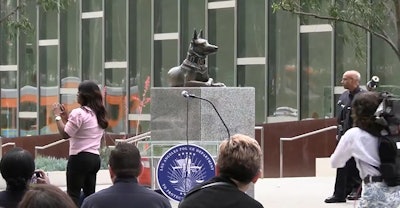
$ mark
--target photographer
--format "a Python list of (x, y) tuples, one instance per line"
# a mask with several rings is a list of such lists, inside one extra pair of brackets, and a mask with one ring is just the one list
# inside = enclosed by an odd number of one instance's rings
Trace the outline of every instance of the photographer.
[(337, 168), (344, 167), (349, 158), (354, 157), (358, 167), (360, 177), (364, 180), (364, 185), (359, 207), (366, 207), (370, 208), (377, 207), (399, 207), (400, 203), (400, 186), (388, 187), (385, 182), (383, 182), (379, 168), (381, 162), (378, 151), (378, 137), (373, 135), (378, 135), (382, 128), (376, 121), (376, 116), (374, 115), (379, 105), (382, 100), (377, 92), (368, 92), (364, 93), (361, 93), (356, 96), (352, 104), (352, 116), (354, 120), (355, 127), (348, 130), (341, 138), (334, 152), (331, 156), (331, 164), (333, 168)]
[(21, 200), (23, 196), (28, 189), (31, 182), (49, 184), (49, 179), (43, 170), (35, 170), (35, 165), (34, 160), (31, 154), (27, 151), (21, 148), (16, 147), (7, 152), (2, 158), (0, 162), (0, 168), (1, 174), (5, 181), (7, 185), (6, 190), (0, 192), (0, 207), (11, 208), (17, 207), (17, 205)]

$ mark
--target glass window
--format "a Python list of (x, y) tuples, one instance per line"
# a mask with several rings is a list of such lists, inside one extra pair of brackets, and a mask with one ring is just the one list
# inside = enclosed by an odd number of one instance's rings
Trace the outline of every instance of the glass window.
[(19, 52), (19, 73), (20, 85), (21, 87), (26, 86), (36, 86), (37, 84), (37, 52), (36, 28), (36, 19), (37, 15), (36, 11), (36, 2), (32, 1), (28, 1), (25, 10), (24, 9), (25, 14), (33, 27), (34, 32), (24, 34), (23, 32), (21, 35), (19, 47), (20, 47)]
[(396, 55), (392, 48), (387, 43), (380, 39), (373, 37), (371, 46), (372, 48), (372, 53), (371, 70), (372, 68), (371, 76), (375, 75), (380, 78), (379, 90), (390, 92), (400, 96), (400, 85), (399, 83), (400, 71), (398, 66), (400, 65), (399, 59)]
[[(305, 1), (303, 2), (306, 2), (303, 7), (304, 12), (308, 12), (321, 15), (322, 16), (329, 16), (327, 7), (328, 8), (331, 4), (331, 1), (318, 0), (316, 1), (308, 1), (308, 4), (307, 1)], [(304, 15), (300, 17), (301, 25), (305, 25), (322, 24), (328, 24), (330, 23), (326, 20), (325, 20)], [(311, 8), (310, 5), (314, 5), (311, 7), (320, 8), (318, 9), (309, 9)]]
[[(52, 110), (52, 104), (58, 102), (58, 97), (59, 93), (58, 88), (57, 86), (46, 87), (42, 86), (40, 88), (40, 96), (39, 117), (39, 127), (40, 133), (41, 135), (46, 134), (50, 134), (57, 133), (57, 131), (55, 131), (56, 124), (54, 120), (54, 116)], [(52, 126), (53, 128), (50, 127)]]
[(247, 66), (238, 66), (237, 72), (238, 87), (255, 87), (255, 113), (256, 111), (255, 120), (255, 124), (261, 124), (265, 122), (265, 109), (264, 105), (265, 101), (265, 65), (251, 65)]
[(26, 1), (26, 7), (24, 10), (25, 14), (30, 22), (32, 26), (34, 31), (26, 34), (22, 33), (21, 35), (19, 47), (19, 83), (20, 88), (19, 91), (20, 95), (19, 106), (19, 111), (32, 115), (32, 118), (18, 118), (19, 126), (19, 130), (20, 136), (31, 135), (38, 135), (37, 126), (37, 118), (36, 120), (37, 112), (38, 97), (37, 84), (38, 72), (37, 61), (37, 54), (38, 56), (36, 35), (37, 30), (36, 26), (37, 12), (37, 6), (35, 1)]
[[(1, 92), (0, 97), (1, 100), (0, 105), (0, 137), (13, 137), (17, 136), (17, 100), (17, 71), (0, 71), (0, 88)], [(11, 27), (7, 27), (4, 21), (0, 26), (0, 65), (17, 65), (17, 31)], [(0, 2), (0, 17), (3, 17), (11, 13), (17, 6), (17, 1), (7, 0)], [(13, 21), (17, 19), (16, 15), (10, 16), (10, 20)]]
[(332, 74), (331, 65), (332, 51), (331, 44), (324, 44), (327, 43), (331, 43), (332, 33), (330, 32), (324, 32), (322, 33), (304, 33), (300, 35), (301, 41), (301, 52), (300, 50), (301, 58), (301, 94), (300, 98), (301, 106), (301, 119), (307, 119), (311, 118), (316, 119), (333, 117), (333, 109), (331, 109), (332, 101), (332, 84), (331, 80)]
[[(361, 76), (361, 85), (363, 85), (367, 82), (366, 77), (367, 49), (367, 39), (366, 32), (360, 29), (350, 25), (342, 23), (337, 23), (335, 27), (335, 61), (336, 65), (335, 80), (335, 86), (341, 86), (341, 82), (342, 76), (345, 71), (352, 70), (356, 70), (360, 72)], [(360, 33), (360, 37), (355, 37), (350, 33), (349, 26), (352, 30), (356, 30)], [(359, 48), (357, 50), (357, 43)]]
[(157, 87), (164, 87), (169, 86), (167, 75), (168, 71), (173, 67), (174, 67), (181, 64), (177, 64), (177, 56), (176, 58), (177, 50), (177, 40), (165, 40), (163, 41), (155, 41), (154, 44), (154, 86)]
[[(150, 104), (148, 104), (143, 108), (140, 107), (140, 101), (144, 99), (142, 97), (145, 86), (145, 81), (151, 76), (152, 54), (152, 37), (151, 33), (152, 29), (151, 24), (151, 1), (145, 0), (137, 0), (133, 1), (129, 1), (129, 49), (129, 104), (129, 114), (147, 114), (151, 111), (149, 109)], [(129, 123), (129, 133), (134, 134), (149, 131), (150, 129), (148, 121), (130, 120)]]
[(63, 103), (65, 107), (68, 110), (66, 111), (71, 111), (73, 109), (80, 107), (80, 105), (81, 104), (77, 103), (77, 95), (75, 94), (76, 95), (68, 94), (63, 94), (65, 95), (61, 95), (61, 103)]
[(208, 65), (210, 77), (214, 79), (214, 81), (219, 82), (223, 82), (227, 86), (235, 86), (235, 76), (234, 78), (235, 70), (235, 43), (234, 38), (235, 34), (234, 27), (234, 8), (228, 8), (224, 9), (216, 9), (208, 10), (208, 25), (209, 23), (208, 39), (210, 43), (218, 46), (219, 48), (217, 53), (209, 56), (208, 59)]
[(205, 0), (198, 0), (194, 1), (181, 1), (180, 9), (181, 7), (181, 16), (180, 20), (181, 22), (180, 47), (181, 45), (180, 54), (181, 52), (180, 60), (181, 62), (186, 58), (191, 39), (192, 39), (194, 30), (195, 29), (198, 31), (203, 30), (203, 32), (206, 32), (205, 24), (206, 6)]
[(45, 47), (39, 47), (39, 59), (40, 73), (39, 71), (40, 77), (40, 85), (45, 87), (56, 86), (58, 85), (57, 74), (58, 70), (57, 62), (58, 58), (57, 53), (58, 55), (58, 46), (47, 46)]
[[(375, 75), (380, 78), (380, 82), (378, 90), (390, 92), (397, 95), (400, 95), (400, 86), (399, 82), (400, 72), (399, 68), (400, 62), (400, 55), (397, 55), (391, 47), (389, 43), (375, 36), (372, 36), (371, 53), (372, 58), (371, 63), (371, 76)], [(399, 36), (397, 23), (396, 18), (392, 18), (395, 13), (390, 13), (387, 17), (385, 27), (383, 29), (386, 34), (393, 43), (399, 50)], [(398, 3), (391, 3), (387, 6), (393, 9), (391, 10), (395, 12), (395, 6)]]
[(17, 131), (17, 124), (16, 122), (18, 105), (17, 107), (17, 71), (0, 71), (0, 79), (1, 77), (0, 86), (1, 92), (0, 96), (1, 100), (0, 107), (0, 130), (1, 128), (0, 137), (12, 137), (16, 136)]
[(154, 0), (154, 33), (168, 33), (177, 32), (178, 30), (178, 0)]
[(73, 82), (69, 83), (62, 79), (72, 80), (71, 81), (81, 76), (80, 58), (79, 41), (79, 21), (80, 23), (79, 6), (78, 1), (74, 2), (70, 2), (67, 10), (63, 10), (60, 15), (60, 22), (61, 20), (60, 29), (60, 69), (61, 87), (66, 88), (74, 88), (78, 86)]
[(57, 11), (44, 11), (42, 7), (38, 7), (39, 9), (39, 40), (48, 39), (58, 39), (58, 15)]
[(82, 12), (101, 11), (102, 9), (102, 0), (81, 0), (82, 4)]
[[(17, 38), (16, 34), (17, 34), (16, 30), (11, 27), (7, 27), (7, 24), (6, 24), (2, 22), (2, 24), (0, 24), (0, 44), (1, 48), (0, 59), (0, 65), (16, 65), (16, 54)], [(10, 0), (0, 1), (0, 18), (10, 14), (17, 6), (17, 1)], [(16, 21), (17, 17), (15, 14), (10, 17), (10, 21)]]
[(37, 112), (38, 92), (37, 87), (26, 85), (27, 86), (22, 86), (20, 90), (20, 112), (28, 113), (28, 114), (33, 116), (19, 118), (20, 137), (21, 136), (32, 135), (36, 135), (38, 134), (37, 127), (37, 118), (36, 120)]
[(237, 16), (238, 24), (237, 29), (238, 33), (237, 42), (237, 54), (238, 58), (243, 57), (265, 57), (265, 0), (254, 0), (250, 1), (246, 0), (239, 0), (237, 8), (238, 18)]
[(122, 61), (127, 61), (126, 52), (126, 23), (127, 19), (126, 12), (126, 0), (105, 0), (105, 19), (106, 17), (105, 26), (105, 62)]
[(20, 130), (20, 136), (27, 136), (38, 135), (37, 131), (36, 118), (20, 118), (20, 124), (19, 122)]
[[(80, 51), (80, 37), (79, 33), (80, 21), (81, 21), (79, 13), (80, 8), (79, 1), (74, 1), (69, 4), (67, 10), (62, 10), (60, 14), (60, 74), (60, 88), (70, 88), (77, 89), (81, 81)], [(76, 94), (62, 94), (60, 102), (64, 105), (68, 112), (80, 106), (77, 102), (77, 98)], [(50, 119), (48, 127), (47, 132), (50, 133), (58, 133), (57, 126), (53, 119)], [(82, 2), (88, 2), (87, 0)]]
[(125, 87), (126, 69), (122, 69), (118, 68), (119, 69), (105, 69), (106, 89), (106, 94), (105, 99), (106, 107), (109, 117), (109, 126), (112, 132), (117, 133), (126, 132), (126, 116), (127, 112), (126, 103), (126, 92)]
[(268, 41), (269, 50), (268, 57), (268, 101), (268, 123), (277, 122), (298, 120), (298, 111), (297, 107), (298, 87), (297, 89), (298, 81), (297, 52), (297, 18), (289, 13), (280, 11), (272, 14), (272, 10), (269, 14), (268, 22), (269, 26)]
[(57, 62), (58, 46), (47, 46), (45, 47), (39, 47), (39, 64), (40, 72), (39, 70), (40, 78), (40, 93), (39, 120), (39, 124), (40, 134), (49, 134), (54, 132), (50, 131), (49, 125), (51, 124), (55, 125), (52, 112), (52, 104), (59, 101), (58, 97), (59, 93), (58, 82), (58, 67)]
[(103, 72), (102, 74), (103, 69), (102, 38), (102, 25), (103, 23), (102, 18), (97, 18), (93, 19), (83, 19), (82, 22), (82, 74), (83, 80), (92, 80), (98, 83), (102, 83), (103, 77)]

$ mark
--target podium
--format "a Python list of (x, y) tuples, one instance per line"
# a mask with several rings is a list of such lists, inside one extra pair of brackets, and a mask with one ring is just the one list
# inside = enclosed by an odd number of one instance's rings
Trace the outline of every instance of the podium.
[[(255, 116), (255, 89), (252, 87), (190, 87), (186, 88), (182, 87), (155, 87), (151, 89), (151, 104), (150, 108), (151, 116), (151, 157), (151, 163), (154, 168), (160, 163), (160, 156), (170, 148), (176, 145), (183, 144), (194, 144), (200, 146), (209, 152), (215, 161), (218, 154), (218, 147), (221, 141), (228, 138), (228, 133), (223, 123), (217, 113), (209, 102), (197, 98), (185, 97), (181, 93), (186, 90), (188, 93), (207, 100), (214, 104), (216, 109), (224, 121), (229, 131), (231, 136), (238, 133), (247, 135), (254, 138)], [(254, 185), (251, 185), (247, 193), (254, 198)], [(158, 184), (153, 183), (152, 187), (157, 188)]]

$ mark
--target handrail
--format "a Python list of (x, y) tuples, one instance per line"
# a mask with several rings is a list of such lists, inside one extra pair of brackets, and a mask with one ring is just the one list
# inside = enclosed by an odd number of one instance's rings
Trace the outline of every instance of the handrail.
[(146, 132), (142, 134), (137, 135), (126, 139), (116, 139), (115, 142), (117, 143), (122, 142), (126, 142), (131, 143), (135, 142), (149, 138), (150, 138), (151, 132), (152, 131), (147, 131), (149, 132)]
[(263, 156), (261, 158), (261, 165), (262, 173), (261, 178), (265, 177), (264, 176), (264, 154), (265, 156), (264, 149), (264, 127), (262, 126), (255, 126), (255, 131), (259, 130), (260, 132), (260, 136), (261, 136), (260, 140), (260, 144), (259, 144), (261, 148), (262, 154)]
[(117, 144), (118, 143), (122, 142), (131, 143), (135, 143), (139, 141), (145, 140), (149, 138), (151, 138), (151, 136), (145, 136), (137, 138), (133, 140), (130, 139), (128, 142), (128, 139), (124, 140), (125, 139), (117, 139), (115, 140)]
[(49, 144), (42, 146), (35, 146), (35, 158), (37, 155), (37, 150), (43, 150), (48, 148), (62, 143), (69, 140), (65, 139), (60, 139), (62, 140), (58, 140)]
[[(119, 142), (128, 142), (130, 143), (135, 142), (149, 138), (151, 133), (150, 131), (145, 133), (131, 137), (125, 140), (119, 139), (114, 140), (118, 143)], [(63, 139), (62, 139), (43, 146), (35, 146), (35, 158), (37, 155), (37, 151), (39, 150), (43, 150), (48, 148), (62, 143), (69, 140)]]
[(299, 139), (313, 135), (324, 132), (330, 130), (337, 129), (337, 128), (336, 124), (335, 126), (331, 126), (320, 129), (310, 132), (299, 135), (294, 137), (286, 138), (280, 138), (280, 176), (282, 179), (283, 175), (283, 141), (291, 141)]
[(16, 147), (16, 146), (15, 142), (9, 142), (1, 145), (2, 148), (7, 146), (11, 146)]

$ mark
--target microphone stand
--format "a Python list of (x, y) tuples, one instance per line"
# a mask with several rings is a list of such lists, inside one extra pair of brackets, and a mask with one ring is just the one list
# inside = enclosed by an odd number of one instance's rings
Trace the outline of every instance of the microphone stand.
[(213, 103), (210, 100), (196, 96), (192, 94), (186, 94), (188, 95), (184, 97), (189, 97), (199, 99), (207, 102), (212, 106), (214, 110), (217, 114), (222, 123), (226, 129), (228, 135), (228, 139), (230, 139), (230, 133), (229, 129), (226, 124), (222, 118), (220, 114)]
[[(213, 108), (216, 113), (224, 126), (226, 130), (228, 135), (228, 139), (230, 139), (230, 133), (229, 129), (226, 124), (222, 118), (222, 117), (215, 106), (210, 100), (193, 95), (195, 94), (190, 94), (186, 91), (185, 90), (181, 92), (182, 96), (188, 99), (190, 98), (194, 98), (208, 102)], [(187, 119), (186, 117), (187, 123), (188, 121), (189, 116), (188, 109), (189, 109), (188, 106), (189, 101), (187, 99), (186, 106), (186, 113)], [(186, 139), (187, 145), (189, 145), (188, 132), (186, 128)], [(187, 180), (185, 180), (185, 196), (187, 193), (186, 191), (187, 187)], [(188, 161), (186, 161), (186, 165), (185, 170), (188, 170)], [(186, 172), (184, 178), (187, 179), (188, 177), (187, 171), (184, 172)], [(188, 123), (186, 124), (188, 127)], [(185, 159), (189, 159), (188, 157)]]

